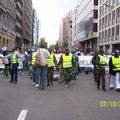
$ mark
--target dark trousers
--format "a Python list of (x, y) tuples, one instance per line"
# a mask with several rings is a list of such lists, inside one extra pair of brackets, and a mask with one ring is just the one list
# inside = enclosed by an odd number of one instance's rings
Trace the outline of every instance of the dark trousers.
[(16, 64), (12, 64), (11, 73), (11, 81), (13, 81), (17, 82), (18, 78), (18, 63), (14, 63)]
[(53, 85), (53, 79), (54, 71), (54, 67), (48, 67), (47, 70), (47, 85)]
[(10, 69), (10, 62), (9, 64), (5, 64), (5, 71), (4, 72), (6, 77), (8, 77), (8, 69), (10, 74), (11, 74)]
[(95, 65), (94, 67), (94, 72), (93, 70), (94, 74), (93, 72), (94, 76), (95, 82), (97, 82), (97, 69)]
[(105, 69), (97, 69), (97, 86), (99, 89), (100, 85), (101, 81), (102, 83), (102, 89), (106, 88), (105, 87)]

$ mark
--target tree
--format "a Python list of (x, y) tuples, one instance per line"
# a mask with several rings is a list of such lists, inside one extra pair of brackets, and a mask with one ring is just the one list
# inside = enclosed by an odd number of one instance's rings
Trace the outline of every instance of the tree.
[(49, 46), (49, 50), (54, 51), (55, 49), (55, 45), (53, 44)]
[(58, 51), (59, 49), (58, 42), (56, 42), (55, 47), (55, 51)]
[(39, 45), (41, 46), (41, 45), (45, 46), (46, 50), (47, 48), (47, 42), (46, 42), (44, 37), (40, 39), (40, 41)]

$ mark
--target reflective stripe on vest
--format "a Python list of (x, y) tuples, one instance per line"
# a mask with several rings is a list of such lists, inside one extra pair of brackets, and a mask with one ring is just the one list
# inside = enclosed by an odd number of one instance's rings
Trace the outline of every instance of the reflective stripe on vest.
[(36, 55), (34, 51), (32, 54), (32, 59), (31, 64), (34, 65), (35, 63), (35, 59), (36, 61), (35, 55)]
[(100, 61), (99, 59), (99, 63), (100, 67), (105, 68), (106, 61), (106, 57), (101, 55), (99, 55)]
[(47, 63), (48, 67), (53, 67), (54, 65), (54, 54), (53, 53), (49, 56), (52, 57), (47, 59)]
[(18, 59), (16, 57), (17, 52), (14, 52), (11, 57), (11, 63), (16, 64), (14, 63), (18, 63)]
[(69, 56), (67, 56), (64, 54), (62, 55), (63, 59), (63, 68), (67, 68), (72, 67), (72, 54), (69, 54)]
[(118, 58), (114, 58), (116, 57), (112, 56), (112, 64), (117, 68), (113, 68), (113, 71), (117, 71), (120, 70), (120, 57)]

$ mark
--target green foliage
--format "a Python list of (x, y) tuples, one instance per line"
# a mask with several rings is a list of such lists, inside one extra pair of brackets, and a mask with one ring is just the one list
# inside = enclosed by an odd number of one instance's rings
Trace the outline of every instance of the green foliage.
[(52, 51), (54, 51), (55, 47), (55, 45), (53, 44), (49, 46), (49, 50)]
[(39, 46), (44, 46), (47, 50), (47, 43), (45, 39), (46, 38), (41, 38), (40, 41)]

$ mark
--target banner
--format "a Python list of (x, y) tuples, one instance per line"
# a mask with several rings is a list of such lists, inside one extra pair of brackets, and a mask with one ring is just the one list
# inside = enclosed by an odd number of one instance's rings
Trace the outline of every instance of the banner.
[(78, 56), (79, 60), (79, 66), (82, 67), (88, 67), (93, 68), (92, 61), (92, 57), (94, 57), (90, 55), (88, 56)]

